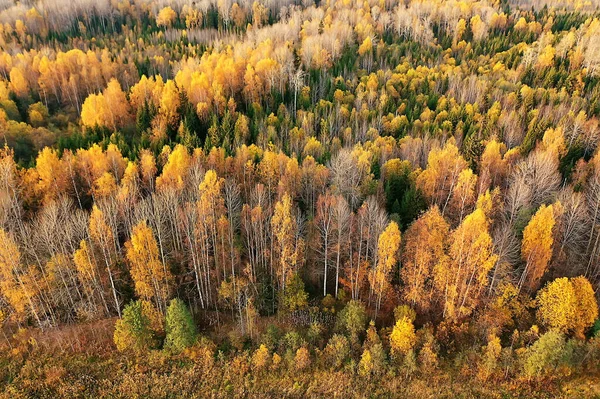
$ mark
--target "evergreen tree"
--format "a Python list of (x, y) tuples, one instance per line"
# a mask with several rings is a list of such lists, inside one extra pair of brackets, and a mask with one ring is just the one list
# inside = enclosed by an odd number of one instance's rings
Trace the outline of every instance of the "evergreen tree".
[(197, 331), (192, 316), (184, 302), (176, 297), (175, 299), (171, 300), (166, 312), (166, 338), (164, 347), (175, 352), (179, 352), (194, 344), (197, 338)]

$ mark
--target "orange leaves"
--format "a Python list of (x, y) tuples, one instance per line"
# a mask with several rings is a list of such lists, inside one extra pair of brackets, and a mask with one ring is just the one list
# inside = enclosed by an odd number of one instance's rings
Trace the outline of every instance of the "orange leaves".
[(440, 213), (437, 207), (432, 207), (411, 225), (404, 235), (405, 242), (402, 257), (401, 277), (403, 282), (403, 295), (406, 300), (422, 311), (426, 311), (430, 309), (433, 293), (433, 271), (435, 266), (443, 256), (449, 232), (449, 226)]
[(469, 315), (479, 303), (483, 289), (487, 286), (488, 274), (497, 261), (497, 256), (493, 252), (493, 242), (488, 230), (489, 223), (483, 209), (477, 208), (473, 213), (469, 214), (450, 236), (450, 243), (446, 257), (442, 257), (434, 269), (434, 278), (437, 294), (443, 304), (443, 314), (445, 318), (455, 319)]

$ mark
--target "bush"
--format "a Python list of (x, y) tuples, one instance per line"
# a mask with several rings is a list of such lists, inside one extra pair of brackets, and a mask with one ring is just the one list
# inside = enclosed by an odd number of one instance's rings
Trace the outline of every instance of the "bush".
[(197, 338), (197, 331), (192, 317), (186, 305), (180, 299), (176, 298), (171, 301), (167, 310), (166, 319), (166, 333), (165, 348), (176, 352), (180, 352), (194, 344)]
[(259, 348), (255, 351), (252, 357), (252, 363), (255, 369), (260, 370), (264, 369), (268, 366), (271, 359), (270, 353), (268, 348), (262, 343)]
[(363, 332), (367, 321), (367, 316), (365, 308), (361, 301), (351, 300), (338, 315), (336, 323), (337, 328), (342, 332), (349, 334), (354, 343), (358, 341), (359, 334)]
[(334, 334), (330, 340), (325, 348), (323, 353), (327, 364), (328, 365), (334, 368), (340, 368), (344, 362), (350, 354), (350, 346), (348, 340), (344, 335)]
[(562, 359), (566, 343), (564, 335), (557, 331), (551, 330), (541, 336), (524, 354), (524, 374), (529, 377), (537, 376), (541, 376), (558, 367)]
[(282, 310), (285, 312), (292, 312), (299, 309), (305, 308), (308, 304), (308, 295), (304, 288), (304, 283), (299, 275), (296, 272), (291, 278), (286, 285), (285, 290), (281, 295), (281, 300)]
[(132, 350), (136, 352), (141, 352), (153, 348), (155, 344), (154, 333), (151, 327), (151, 322), (149, 318), (143, 311), (143, 302), (138, 300), (129, 304), (124, 308), (122, 318), (116, 321), (115, 330), (113, 338), (118, 350), (121, 351)]
[(307, 348), (303, 347), (300, 347), (296, 352), (296, 354), (294, 360), (295, 368), (298, 370), (303, 370), (309, 367), (311, 363), (310, 354)]

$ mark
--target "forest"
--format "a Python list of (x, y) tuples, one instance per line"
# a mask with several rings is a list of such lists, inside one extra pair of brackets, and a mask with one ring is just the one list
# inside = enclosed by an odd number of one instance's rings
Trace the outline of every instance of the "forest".
[(600, 398), (600, 0), (0, 0), (0, 398)]

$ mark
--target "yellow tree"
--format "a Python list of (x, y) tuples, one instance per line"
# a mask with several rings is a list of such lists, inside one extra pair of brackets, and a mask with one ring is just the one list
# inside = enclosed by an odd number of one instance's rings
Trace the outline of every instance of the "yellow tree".
[(84, 126), (92, 128), (99, 126), (105, 126), (107, 118), (107, 104), (103, 94), (99, 93), (100, 94), (90, 94), (84, 101), (81, 112), (81, 122)]
[(143, 299), (155, 302), (158, 309), (164, 314), (169, 296), (170, 284), (172, 277), (165, 264), (160, 261), (157, 243), (151, 228), (143, 221), (136, 225), (133, 229), (130, 240), (126, 244), (126, 257), (130, 266), (130, 273), (135, 285), (136, 294)]
[(41, 325), (41, 312), (38, 308), (36, 301), (35, 284), (33, 281), (29, 281), (27, 269), (21, 266), (21, 254), (14, 240), (10, 234), (0, 228), (0, 291), (2, 295), (20, 318), (26, 315), (27, 305), (39, 325)]
[[(156, 178), (156, 187), (157, 191), (169, 189), (173, 189), (180, 192), (185, 186), (185, 180), (188, 173), (191, 161), (191, 158), (186, 147), (182, 145), (178, 144), (175, 148), (169, 155), (168, 160), (164, 167), (161, 175)], [(147, 166), (143, 164), (143, 172), (146, 170)], [(148, 158), (141, 160), (147, 162), (148, 162)]]
[(68, 177), (68, 173), (63, 162), (59, 157), (56, 150), (46, 147), (38, 154), (36, 161), (36, 171), (39, 178), (37, 189), (43, 197), (45, 202), (57, 199), (61, 195), (66, 193), (69, 184)]
[(472, 208), (475, 202), (476, 196), (475, 189), (477, 181), (477, 176), (473, 173), (471, 169), (467, 168), (467, 169), (462, 170), (458, 177), (457, 182), (453, 189), (452, 196), (449, 205), (450, 215), (453, 215), (452, 219), (460, 223), (464, 217)]
[(210, 267), (210, 259), (208, 255), (212, 250), (212, 258), (215, 268), (215, 273), (218, 280), (226, 277), (226, 272), (225, 263), (219, 251), (219, 231), (218, 227), (219, 221), (225, 214), (225, 208), (223, 194), (224, 179), (218, 177), (214, 170), (208, 170), (199, 186), (199, 199), (197, 204), (198, 214), (198, 222), (197, 229), (202, 237), (204, 237), (204, 242), (199, 243), (203, 251), (203, 261), (206, 267)]
[(495, 264), (497, 257), (493, 252), (493, 241), (488, 231), (489, 223), (485, 214), (481, 208), (477, 208), (474, 212), (468, 215), (450, 237), (450, 244), (447, 255), (441, 259), (434, 269), (434, 278), (436, 289), (436, 295), (443, 304), (443, 318), (455, 319), (469, 315), (479, 303), (482, 293), (488, 282), (488, 274)]
[(106, 316), (110, 314), (109, 308), (105, 298), (105, 291), (102, 286), (102, 277), (97, 266), (95, 257), (91, 250), (91, 249), (86, 240), (82, 240), (78, 249), (74, 252), (73, 257), (77, 272), (78, 279), (82, 286), (84, 294), (92, 303), (96, 304), (98, 297), (105, 310)]
[(582, 276), (578, 276), (570, 279), (575, 294), (576, 310), (573, 315), (572, 325), (572, 329), (577, 337), (582, 338), (584, 337), (584, 333), (588, 328), (592, 326), (598, 317), (598, 305), (594, 289), (588, 279)]
[(296, 221), (292, 214), (292, 204), (291, 197), (286, 193), (275, 205), (274, 213), (271, 220), (272, 233), (275, 239), (277, 246), (275, 250), (277, 255), (278, 262), (276, 273), (279, 280), (278, 284), (281, 290), (284, 291), (289, 277), (296, 270), (298, 259), (298, 247), (295, 239), (296, 225)]
[(519, 289), (525, 289), (531, 292), (539, 288), (540, 281), (546, 270), (552, 255), (552, 249), (554, 240), (553, 235), (553, 230), (556, 223), (556, 218), (562, 211), (562, 205), (558, 202), (550, 206), (542, 205), (528, 223), (523, 232), (523, 238), (521, 248), (521, 255), (525, 265), (518, 284)]
[(459, 153), (458, 148), (453, 139), (450, 139), (443, 149), (433, 149), (428, 156), (427, 167), (418, 177), (416, 182), (418, 187), (423, 193), (430, 203), (438, 205), (443, 216), (462, 171), (468, 167), (467, 163)]
[(389, 289), (390, 285), (389, 281), (392, 270), (397, 263), (398, 255), (401, 239), (401, 234), (398, 226), (396, 222), (392, 221), (380, 235), (378, 240), (377, 257), (376, 265), (370, 273), (369, 278), (371, 293), (376, 296), (376, 316), (380, 308), (383, 295)]
[(116, 277), (114, 269), (117, 261), (117, 255), (118, 251), (115, 242), (115, 234), (110, 226), (106, 221), (104, 213), (98, 207), (94, 205), (90, 215), (89, 226), (89, 233), (93, 244), (99, 251), (104, 262), (108, 277), (116, 310), (121, 317), (120, 303), (117, 292), (116, 285)]
[(92, 190), (94, 198), (97, 199), (106, 198), (112, 196), (116, 192), (117, 188), (116, 180), (112, 174), (108, 172), (105, 172), (95, 181)]
[(157, 27), (158, 26), (170, 27), (173, 23), (174, 21), (177, 16), (176, 12), (170, 7), (169, 6), (162, 8), (159, 12), (156, 18)]
[(445, 256), (444, 252), (449, 232), (449, 226), (440, 213), (438, 208), (434, 206), (413, 223), (406, 232), (404, 236), (404, 249), (402, 253), (402, 267), (400, 272), (403, 283), (403, 297), (419, 311), (427, 312), (432, 304), (434, 286), (433, 281), (433, 273), (435, 265)]
[(154, 155), (148, 150), (145, 149), (140, 152), (139, 158), (140, 170), (142, 187), (148, 192), (154, 191), (154, 184), (155, 176), (157, 172), (156, 161)]
[(598, 316), (598, 306), (593, 288), (586, 278), (582, 276), (570, 279), (565, 277), (556, 279), (548, 284), (538, 292), (536, 299), (538, 307), (537, 313), (537, 317), (540, 322), (550, 328), (565, 333), (571, 331), (579, 338), (584, 338), (584, 334), (587, 328), (591, 327)]
[(416, 342), (416, 336), (414, 326), (412, 321), (409, 317), (405, 316), (398, 320), (394, 326), (389, 338), (392, 355), (397, 356), (404, 355), (410, 351), (414, 346)]
[(160, 100), (160, 107), (159, 112), (165, 119), (167, 125), (173, 129), (177, 129), (179, 118), (178, 108), (179, 110), (181, 103), (179, 91), (174, 81), (169, 79), (164, 86)]
[(120, 83), (114, 78), (112, 78), (103, 92), (103, 95), (106, 106), (105, 125), (113, 130), (115, 130), (126, 125), (131, 121), (130, 104), (127, 99), (125, 93), (122, 89)]

